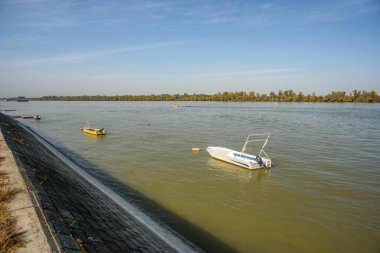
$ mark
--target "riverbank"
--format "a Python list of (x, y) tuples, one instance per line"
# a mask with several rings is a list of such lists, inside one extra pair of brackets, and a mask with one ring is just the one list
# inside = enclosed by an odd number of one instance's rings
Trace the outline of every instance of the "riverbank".
[(6, 190), (9, 194), (8, 199), (4, 199), (1, 204), (3, 205), (2, 210), (5, 209), (9, 214), (4, 221), (8, 225), (1, 228), (7, 233), (6, 237), (6, 241), (2, 242), (2, 252), (9, 252), (6, 250), (17, 248), (17, 253), (37, 252), (42, 253), (46, 253), (51, 252), (51, 250), (34, 207), (33, 202), (28, 192), (27, 186), (25, 184), (12, 153), (7, 145), (1, 132), (0, 133), (0, 150), (1, 164), (0, 162), (1, 184), (2, 190)]
[(30, 98), (31, 100), (40, 101), (171, 101), (175, 102), (182, 101), (186, 102), (191, 101), (202, 101), (225, 102), (308, 102), (315, 103), (315, 102), (362, 103), (376, 103), (380, 102), (380, 97), (377, 91), (374, 90), (368, 91), (353, 90), (352, 92), (340, 91), (333, 91), (326, 95), (316, 95), (315, 93), (305, 94), (302, 92), (295, 92), (291, 90), (280, 91), (276, 92), (262, 93), (255, 91), (243, 92), (245, 91), (225, 92), (219, 92), (215, 94), (181, 94), (139, 95), (124, 95), (108, 96), (102, 95), (90, 96), (86, 95), (82, 96), (45, 96), (38, 98)]
[(30, 192), (36, 196), (36, 205), (41, 207), (40, 220), (46, 220), (45, 234), (49, 234), (50, 240), (58, 252), (189, 252), (202, 251), (172, 231), (156, 223), (132, 206), (128, 206), (129, 210), (126, 210), (126, 203), (113, 192), (84, 172), (70, 160), (49, 144), (15, 120), (0, 113), (0, 123), (4, 138), (13, 152), (17, 161), (21, 164), (25, 179), (30, 186)]

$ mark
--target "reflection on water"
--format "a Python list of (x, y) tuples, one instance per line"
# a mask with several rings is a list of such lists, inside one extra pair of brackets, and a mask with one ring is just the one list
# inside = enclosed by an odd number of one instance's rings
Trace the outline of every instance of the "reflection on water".
[(207, 169), (213, 171), (218, 174), (223, 174), (223, 176), (227, 177), (236, 178), (240, 180), (247, 181), (255, 180), (260, 181), (265, 180), (267, 176), (268, 178), (270, 175), (271, 170), (266, 168), (259, 169), (255, 170), (250, 170), (239, 167), (228, 163), (211, 158), (209, 158), (207, 162), (208, 166)]
[[(191, 107), (172, 108), (170, 102), (30, 102), (26, 104), (17, 103), (11, 104), (17, 111), (8, 114), (38, 114), (42, 116), (42, 121), (23, 121), (24, 123), (95, 164), (106, 173), (148, 196), (178, 215), (202, 228), (242, 252), (379, 252), (380, 218), (380, 130), (380, 105), (364, 104), (249, 103), (212, 103), (192, 102), (182, 103)], [(271, 131), (271, 137), (266, 150), (273, 160), (273, 169), (262, 169), (251, 171), (211, 158), (205, 150), (207, 146), (223, 146), (239, 151), (249, 133)], [(79, 129), (87, 120), (94, 126), (102, 126), (108, 131), (107, 135), (98, 137), (84, 134)], [(203, 150), (198, 153), (191, 153), (191, 147), (199, 147)], [(0, 102), (0, 108), (10, 107), (10, 103)]]
[(95, 135), (83, 132), (83, 139), (86, 141), (92, 142), (103, 143), (106, 141), (106, 135)]

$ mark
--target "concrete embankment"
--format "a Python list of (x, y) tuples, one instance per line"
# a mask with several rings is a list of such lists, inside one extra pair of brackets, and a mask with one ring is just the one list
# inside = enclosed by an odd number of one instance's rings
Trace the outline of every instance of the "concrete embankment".
[(159, 223), (139, 210), (103, 184), (80, 168), (77, 164), (62, 154), (49, 143), (17, 121), (0, 113), (0, 126), (7, 144), (12, 151), (31, 195), (35, 198), (35, 205), (53, 252), (197, 252), (201, 250), (175, 232)]

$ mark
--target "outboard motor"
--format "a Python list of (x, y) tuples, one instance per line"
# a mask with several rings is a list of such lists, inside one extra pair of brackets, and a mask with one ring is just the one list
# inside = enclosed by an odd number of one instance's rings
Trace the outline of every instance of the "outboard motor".
[(263, 166), (263, 161), (261, 157), (260, 156), (256, 156), (256, 161), (258, 165)]

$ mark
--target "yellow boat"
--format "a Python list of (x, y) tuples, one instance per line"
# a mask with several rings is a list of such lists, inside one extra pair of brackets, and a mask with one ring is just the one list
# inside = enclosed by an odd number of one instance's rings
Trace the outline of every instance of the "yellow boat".
[(86, 127), (82, 127), (81, 130), (86, 133), (94, 135), (106, 135), (106, 132), (104, 128), (99, 129)]

